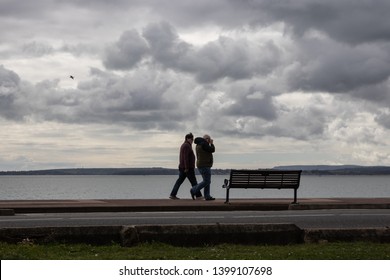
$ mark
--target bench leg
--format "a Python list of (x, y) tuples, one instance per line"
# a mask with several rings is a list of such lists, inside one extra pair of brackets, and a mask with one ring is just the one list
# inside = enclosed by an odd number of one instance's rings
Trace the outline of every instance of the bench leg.
[(294, 189), (294, 199), (293, 204), (297, 204), (297, 189)]
[(230, 189), (228, 188), (226, 188), (226, 199), (225, 204), (228, 204), (229, 202), (229, 193)]

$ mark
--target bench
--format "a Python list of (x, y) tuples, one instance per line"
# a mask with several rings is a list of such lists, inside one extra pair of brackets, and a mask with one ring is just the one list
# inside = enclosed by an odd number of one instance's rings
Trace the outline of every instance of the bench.
[(293, 203), (296, 204), (297, 202), (297, 190), (299, 187), (300, 182), (300, 178), (302, 170), (258, 170), (236, 170), (232, 169), (230, 173), (230, 180), (225, 179), (224, 182), (223, 188), (226, 188), (226, 199), (225, 203), (229, 203), (229, 193), (230, 189), (237, 188), (250, 189), (248, 188), (273, 189), (294, 189), (294, 199)]

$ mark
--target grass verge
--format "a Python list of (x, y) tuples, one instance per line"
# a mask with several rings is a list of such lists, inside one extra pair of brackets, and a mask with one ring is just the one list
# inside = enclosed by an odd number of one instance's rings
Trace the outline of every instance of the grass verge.
[(355, 242), (353, 243), (337, 243), (305, 244), (281, 246), (255, 245), (236, 245), (226, 244), (214, 246), (194, 247), (178, 247), (160, 243), (147, 243), (132, 247), (122, 247), (118, 244), (114, 244), (106, 246), (96, 246), (84, 244), (48, 244), (44, 245), (24, 243), (26, 244), (16, 244), (0, 243), (0, 259), (5, 260), (16, 260), (20, 259), (27, 260), (101, 260), (157, 260), (161, 259), (172, 260), (221, 260), (225, 259), (256, 260), (264, 259), (269, 260), (390, 260), (390, 243), (385, 244), (364, 242)]

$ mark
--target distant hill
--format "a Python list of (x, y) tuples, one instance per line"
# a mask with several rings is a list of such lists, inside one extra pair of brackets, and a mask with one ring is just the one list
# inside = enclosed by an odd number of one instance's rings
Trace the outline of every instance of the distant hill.
[[(0, 176), (3, 175), (177, 175), (179, 170), (159, 167), (152, 167), (150, 168), (80, 168), (58, 169), (37, 170), (23, 171), (0, 171)], [(290, 165), (288, 166), (277, 166), (271, 169), (286, 170), (302, 170), (304, 175), (390, 175), (390, 167), (384, 166), (369, 166), (347, 165), (331, 166), (333, 165)], [(231, 169), (212, 169), (212, 175), (229, 175)], [(196, 170), (198, 176), (199, 174)]]
[(304, 175), (390, 175), (390, 167), (386, 166), (370, 166), (348, 165), (341, 165), (337, 166), (327, 165), (294, 165), (290, 166), (278, 166), (273, 169), (283, 169), (298, 170), (302, 170)]
[[(178, 175), (178, 169), (173, 169), (157, 167), (153, 167), (151, 168), (80, 168), (58, 169), (37, 170), (23, 171), (0, 171), (0, 176), (3, 175)], [(212, 170), (212, 174), (216, 175), (219, 174), (229, 174), (230, 170), (218, 169)]]
[(152, 175), (168, 175), (177, 174), (177, 171), (173, 169), (157, 168), (70, 168), (68, 169), (53, 169), (41, 170), (19, 171), (12, 171), (0, 172), (0, 175)]
[(307, 171), (316, 170), (322, 170), (320, 171), (333, 170), (348, 169), (359, 168), (363, 166), (353, 165), (290, 165), (288, 166), (277, 166), (273, 168), (276, 169), (282, 169), (301, 170)]

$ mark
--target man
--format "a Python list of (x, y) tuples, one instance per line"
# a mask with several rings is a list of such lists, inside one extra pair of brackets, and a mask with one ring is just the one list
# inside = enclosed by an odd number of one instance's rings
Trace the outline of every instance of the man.
[(210, 200), (215, 200), (215, 198), (210, 195), (211, 173), (211, 168), (213, 164), (213, 154), (215, 151), (215, 147), (213, 141), (210, 136), (206, 134), (203, 138), (199, 137), (195, 139), (195, 144), (197, 144), (196, 148), (197, 162), (197, 167), (201, 175), (202, 175), (203, 181), (197, 185), (192, 187), (190, 192), (192, 199), (195, 199), (195, 194), (199, 192), (204, 188), (204, 192), (205, 200), (209, 201)]
[[(182, 144), (180, 148), (179, 161), (179, 177), (176, 182), (172, 190), (169, 199), (178, 199), (177, 194), (180, 187), (187, 177), (190, 182), (192, 186), (198, 185), (195, 174), (195, 155), (192, 148), (192, 144), (194, 139), (193, 133), (190, 133), (185, 136), (185, 140), (183, 144)], [(197, 200), (203, 198), (202, 193), (200, 191), (195, 192)]]

